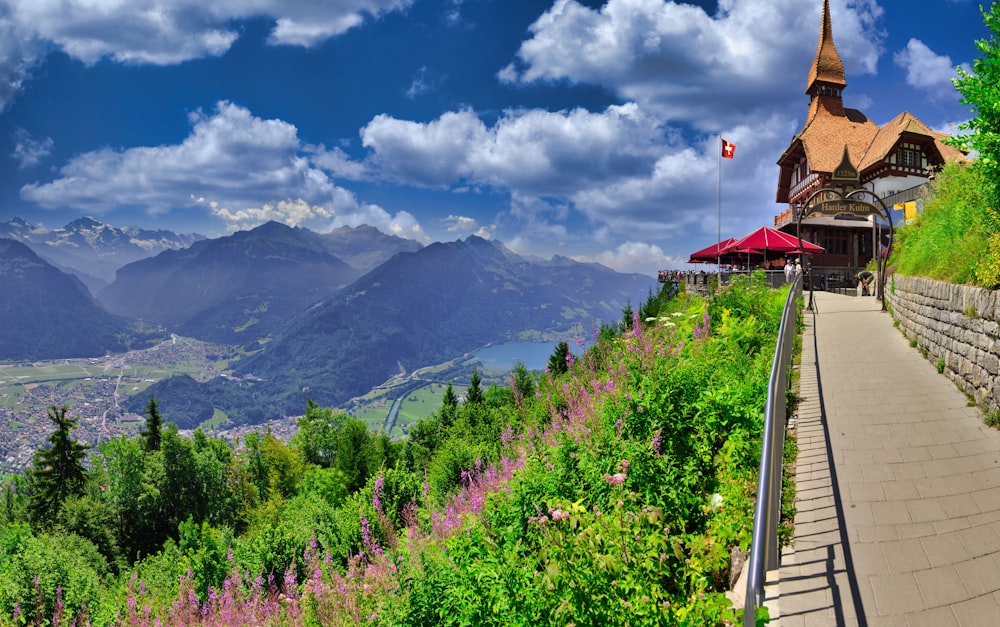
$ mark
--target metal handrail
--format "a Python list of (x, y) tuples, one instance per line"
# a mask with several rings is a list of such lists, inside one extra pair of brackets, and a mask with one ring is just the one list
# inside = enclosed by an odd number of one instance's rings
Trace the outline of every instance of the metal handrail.
[(751, 545), (748, 566), (747, 588), (744, 603), (744, 627), (754, 627), (757, 608), (764, 604), (765, 562), (768, 570), (775, 570), (779, 565), (777, 528), (780, 515), (783, 453), (786, 424), (786, 392), (796, 330), (797, 299), (801, 293), (801, 276), (796, 276), (788, 292), (781, 320), (765, 405), (761, 456)]

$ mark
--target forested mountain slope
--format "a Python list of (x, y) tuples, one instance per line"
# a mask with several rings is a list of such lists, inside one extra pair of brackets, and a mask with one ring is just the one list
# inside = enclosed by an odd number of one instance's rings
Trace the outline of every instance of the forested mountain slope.
[(124, 350), (129, 331), (129, 323), (103, 310), (93, 299), (85, 286), (76, 278), (59, 270), (42, 259), (25, 244), (9, 239), (0, 238), (0, 351), (0, 359), (27, 360), (96, 356), (111, 352)]
[(313, 233), (274, 222), (270, 222), (250, 231), (241, 231), (227, 237), (197, 242), (187, 249), (166, 251), (154, 257), (130, 264), (118, 270), (116, 281), (100, 292), (99, 298), (113, 313), (164, 326), (172, 332), (213, 342), (254, 344), (311, 305), (331, 295), (362, 273), (328, 252), (316, 240)]
[(561, 258), (542, 263), (529, 262), (493, 241), (472, 237), (462, 241), (433, 244), (416, 252), (397, 255), (335, 296), (308, 311), (258, 353), (234, 365), (237, 373), (261, 377), (289, 412), (300, 413), (308, 397), (322, 404), (336, 406), (382, 382), (394, 374), (450, 359), (490, 343), (518, 339), (565, 338), (590, 334), (594, 325), (617, 320), (627, 302), (640, 302), (656, 284), (650, 276), (622, 274), (596, 264), (582, 264)]

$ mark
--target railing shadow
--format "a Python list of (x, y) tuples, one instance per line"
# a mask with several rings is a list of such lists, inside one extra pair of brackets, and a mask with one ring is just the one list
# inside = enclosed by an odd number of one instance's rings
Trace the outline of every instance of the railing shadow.
[[(793, 292), (800, 287), (797, 280), (792, 289), (782, 321), (765, 411), (765, 425), (751, 551), (747, 565), (749, 569), (744, 607), (744, 627), (754, 627), (756, 610), (764, 602), (765, 569), (775, 571), (779, 566), (776, 526), (781, 497), (782, 456), (785, 425), (785, 382), (790, 361), (791, 340), (787, 337), (788, 312)], [(860, 590), (855, 573), (854, 564), (845, 522), (844, 508), (836, 472), (825, 403), (823, 399), (822, 377), (818, 354), (818, 342), (815, 328), (817, 311), (813, 309), (813, 344), (815, 359), (816, 384), (827, 465), (835, 514), (823, 520), (837, 520), (837, 531), (844, 558), (845, 570), (856, 622), (861, 627), (868, 627)], [(812, 577), (825, 582), (822, 586), (830, 591), (837, 625), (845, 625), (847, 619), (834, 561), (834, 545), (827, 546), (825, 571)]]

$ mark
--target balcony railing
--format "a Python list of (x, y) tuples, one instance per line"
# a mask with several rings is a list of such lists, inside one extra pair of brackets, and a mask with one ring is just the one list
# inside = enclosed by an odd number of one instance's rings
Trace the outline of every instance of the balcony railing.
[(780, 325), (765, 405), (764, 427), (751, 549), (747, 566), (749, 568), (744, 606), (744, 627), (754, 627), (757, 608), (763, 604), (764, 596), (765, 572), (779, 568), (779, 548), (777, 529), (780, 516), (781, 492), (783, 473), (783, 453), (786, 425), (786, 392), (796, 331), (797, 299), (801, 292), (802, 283), (797, 276), (788, 292)]

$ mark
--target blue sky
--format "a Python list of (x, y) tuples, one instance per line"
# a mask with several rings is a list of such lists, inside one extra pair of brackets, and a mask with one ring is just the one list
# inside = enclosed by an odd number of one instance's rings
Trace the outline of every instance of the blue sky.
[[(821, 0), (727, 0), (682, 4), (660, 0), (174, 0), (0, 0), (0, 222), (18, 215), (43, 228), (57, 228), (84, 214), (114, 224), (220, 236), (273, 219), (323, 232), (336, 226), (365, 224), (423, 242), (452, 240), (474, 234), (500, 239), (518, 253), (548, 257), (559, 254), (646, 274), (683, 264), (689, 252), (714, 243), (719, 225), (718, 133), (737, 145), (735, 159), (721, 163), (721, 237), (744, 235), (784, 209), (774, 202), (780, 154), (804, 122), (806, 77), (819, 37)], [(977, 2), (966, 0), (831, 0), (833, 34), (848, 75), (844, 101), (881, 125), (906, 109), (941, 131), (970, 117), (950, 82), (955, 67), (976, 59), (975, 40), (988, 37)]]

